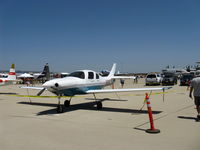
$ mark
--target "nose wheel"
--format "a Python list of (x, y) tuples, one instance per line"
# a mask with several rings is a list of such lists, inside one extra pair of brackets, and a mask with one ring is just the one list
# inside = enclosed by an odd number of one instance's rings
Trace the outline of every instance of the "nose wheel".
[(69, 100), (65, 100), (64, 105), (65, 107), (69, 107), (70, 105), (70, 103), (72, 98), (71, 96)]
[(65, 107), (69, 107), (70, 105), (70, 100), (65, 100), (64, 105)]
[(62, 105), (58, 105), (57, 108), (57, 113), (63, 113), (64, 109)]
[[(61, 95), (58, 95), (58, 102), (57, 109), (57, 113), (63, 113), (64, 112), (64, 108), (63, 105), (60, 104), (61, 102), (60, 103)], [(71, 101), (72, 97), (70, 97), (70, 100), (66, 100), (65, 99), (64, 105), (65, 107), (69, 107), (70, 105), (70, 101)]]

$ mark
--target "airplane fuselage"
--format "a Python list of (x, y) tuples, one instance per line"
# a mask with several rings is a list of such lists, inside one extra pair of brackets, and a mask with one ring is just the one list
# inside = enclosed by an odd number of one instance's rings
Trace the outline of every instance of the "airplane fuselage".
[(109, 85), (112, 84), (112, 80), (110, 78), (101, 76), (95, 72), (90, 70), (80, 70), (82, 71), (77, 71), (73, 73), (70, 74), (70, 76), (63, 78), (59, 79), (55, 79), (48, 81), (43, 84), (43, 87), (50, 91), (50, 92), (54, 93), (58, 95), (73, 96), (79, 94), (87, 94), (86, 91), (91, 90), (95, 90), (104, 88), (104, 87)]

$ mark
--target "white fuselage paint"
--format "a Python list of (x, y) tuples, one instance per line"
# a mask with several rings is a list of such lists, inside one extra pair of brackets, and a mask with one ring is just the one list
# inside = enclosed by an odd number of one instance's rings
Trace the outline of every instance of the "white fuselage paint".
[[(90, 90), (101, 89), (104, 87), (112, 84), (112, 79), (109, 77), (103, 77), (96, 73), (96, 72), (89, 70), (82, 70), (77, 72), (81, 72), (85, 75), (84, 76), (83, 78), (75, 77), (71, 76), (59, 79), (55, 79), (48, 81), (43, 84), (43, 87), (50, 91), (51, 92), (59, 94), (63, 94), (67, 96), (71, 96), (77, 94), (86, 94), (86, 91)], [(93, 74), (93, 77), (89, 77), (89, 73)]]

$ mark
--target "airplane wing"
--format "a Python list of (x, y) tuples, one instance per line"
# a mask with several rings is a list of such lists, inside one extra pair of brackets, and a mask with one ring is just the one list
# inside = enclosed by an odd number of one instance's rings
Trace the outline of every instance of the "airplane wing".
[(173, 87), (160, 87), (158, 88), (136, 88), (122, 89), (109, 89), (95, 90), (89, 90), (85, 93), (91, 94), (98, 93), (110, 93), (121, 92), (125, 92), (140, 91), (152, 91), (163, 90), (164, 91), (169, 89)]
[(133, 76), (113, 76), (112, 79), (135, 79), (137, 77)]
[(45, 88), (43, 87), (33, 87), (27, 86), (23, 86), (19, 88), (29, 89), (42, 90)]

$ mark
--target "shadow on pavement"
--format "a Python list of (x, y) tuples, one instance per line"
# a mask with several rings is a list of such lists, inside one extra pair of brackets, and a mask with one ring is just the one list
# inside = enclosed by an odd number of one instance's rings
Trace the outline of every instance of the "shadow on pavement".
[(177, 118), (183, 119), (194, 120), (199, 122), (200, 120), (199, 120), (195, 117), (182, 116), (178, 116)]
[(0, 93), (0, 95), (19, 95), (16, 93)]
[[(146, 114), (149, 112), (146, 110), (139, 110), (133, 109), (117, 108), (104, 107), (100, 110), (96, 110), (98, 109), (94, 106), (96, 106), (96, 102), (86, 102), (88, 103), (74, 104), (70, 105), (70, 107), (65, 107), (64, 112), (65, 114), (65, 112), (69, 112), (79, 110), (87, 110), (98, 111), (115, 112), (123, 113), (140, 114)], [(48, 110), (43, 111), (38, 113), (37, 115), (44, 115), (57, 114), (56, 108), (57, 110), (57, 104), (42, 103), (34, 102), (18, 102), (18, 104), (35, 105), (40, 106), (55, 107), (55, 108)], [(151, 113), (156, 114), (158, 114), (162, 112), (163, 111), (154, 111)]]

